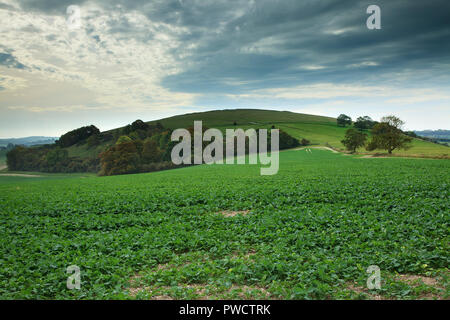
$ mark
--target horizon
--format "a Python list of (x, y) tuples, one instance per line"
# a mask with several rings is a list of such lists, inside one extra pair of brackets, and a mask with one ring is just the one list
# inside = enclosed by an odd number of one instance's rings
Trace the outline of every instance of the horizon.
[(202, 4), (191, 0), (145, 1), (66, 0), (58, 1), (0, 0), (0, 20), (9, 22), (0, 25), (0, 137), (59, 136), (78, 127), (92, 124), (105, 131), (126, 125), (137, 119), (151, 121), (187, 113), (229, 109), (259, 109), (295, 112), (336, 118), (339, 114), (344, 113), (355, 119), (359, 116), (369, 116), (375, 120), (392, 113), (405, 121), (404, 130), (435, 130), (448, 128), (450, 116), (450, 45), (447, 40), (450, 36), (445, 7), (450, 8), (448, 1), (432, 0), (426, 4), (384, 0), (375, 2), (381, 9), (381, 29), (369, 29), (366, 22), (370, 15), (366, 11), (371, 1), (359, 0), (351, 3), (328, 0), (319, 2), (235, 0)]
[[(286, 112), (293, 112), (288, 110), (282, 110), (260, 109), (252, 109), (243, 108), (239, 109), (216, 109), (204, 111), (197, 112), (193, 112), (181, 114), (177, 114), (163, 118), (154, 119), (150, 120), (140, 119), (146, 122), (150, 122), (160, 120), (167, 118), (186, 115), (194, 113), (210, 112), (228, 110), (261, 110)], [(69, 131), (73, 130), (78, 128), (74, 128), (69, 130), (58, 135), (44, 135), (36, 134), (27, 136), (7, 137), (0, 137), (0, 140), (19, 139), (30, 138), (34, 137), (39, 138), (58, 138)], [(124, 127), (129, 123), (125, 123), (117, 127), (111, 128), (103, 129), (93, 123), (82, 125), (83, 126), (94, 125), (99, 128), (101, 132), (112, 130)], [(436, 129), (426, 129), (416, 130), (412, 129), (407, 131), (437, 131), (441, 130), (448, 131), (449, 129), (441, 128)], [(322, 117), (328, 117), (335, 118), (337, 117), (326, 116)], [(356, 120), (356, 116), (354, 119), (352, 116), (352, 121)], [(134, 118), (130, 123), (135, 120), (139, 120)], [(377, 121), (380, 119), (375, 119), (373, 120)], [(323, 116), (321, 115), (314, 115), (317, 116)]]

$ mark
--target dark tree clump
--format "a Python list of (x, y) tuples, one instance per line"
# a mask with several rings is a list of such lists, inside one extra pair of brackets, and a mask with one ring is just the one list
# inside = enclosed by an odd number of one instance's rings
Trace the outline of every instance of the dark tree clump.
[(73, 130), (61, 136), (57, 143), (59, 146), (63, 147), (67, 147), (71, 146), (88, 138), (93, 135), (98, 134), (100, 134), (100, 130), (96, 127), (94, 125), (90, 125)]
[(351, 125), (352, 123), (352, 119), (348, 116), (344, 114), (341, 114), (337, 119), (337, 125), (340, 126), (345, 127), (347, 125)]

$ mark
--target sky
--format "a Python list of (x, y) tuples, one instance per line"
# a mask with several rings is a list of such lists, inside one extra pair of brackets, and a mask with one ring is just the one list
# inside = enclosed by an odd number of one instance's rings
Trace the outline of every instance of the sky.
[[(405, 130), (450, 129), (450, 2), (446, 0), (413, 1), (409, 0), (361, 1), (309, 0), (104, 0), (0, 0), (0, 138), (31, 136), (58, 136), (75, 128), (92, 124), (103, 130), (123, 126), (137, 119), (148, 121), (178, 114), (223, 109), (250, 108), (281, 110), (336, 117), (342, 112), (354, 118), (367, 115), (378, 121), (382, 116), (393, 114), (405, 120)], [(368, 29), (366, 22), (370, 15), (366, 11), (369, 5), (378, 5), (381, 10), (381, 29)], [(69, 6), (78, 6), (80, 14), (79, 25), (74, 22)]]

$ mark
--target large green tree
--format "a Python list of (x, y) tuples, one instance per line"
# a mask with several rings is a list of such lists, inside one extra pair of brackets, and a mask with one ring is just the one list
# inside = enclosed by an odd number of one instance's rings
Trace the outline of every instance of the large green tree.
[(352, 153), (356, 152), (356, 149), (365, 145), (367, 137), (367, 134), (352, 128), (351, 128), (346, 131), (345, 137), (341, 142), (346, 148), (346, 149)]
[(402, 120), (395, 116), (386, 116), (381, 119), (380, 123), (378, 123), (371, 129), (372, 138), (368, 145), (366, 149), (370, 151), (377, 149), (382, 149), (387, 150), (390, 155), (393, 151), (397, 149), (402, 149), (406, 150), (411, 147), (410, 143), (414, 139), (404, 134), (401, 128), (404, 124)]

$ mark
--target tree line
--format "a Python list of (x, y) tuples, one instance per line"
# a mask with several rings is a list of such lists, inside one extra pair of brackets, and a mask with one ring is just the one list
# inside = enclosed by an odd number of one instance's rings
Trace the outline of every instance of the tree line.
[[(163, 126), (160, 122), (153, 124), (146, 123), (141, 120), (137, 120), (121, 129), (103, 133), (96, 127), (92, 125), (79, 128), (65, 133), (54, 144), (30, 147), (16, 146), (7, 152), (7, 164), (10, 171), (35, 171), (55, 173), (90, 172), (102, 175), (113, 175), (157, 171), (176, 167), (171, 160), (171, 150), (177, 142), (171, 142), (172, 130)], [(280, 150), (310, 144), (305, 138), (300, 141), (292, 137), (280, 129), (279, 140)], [(84, 145), (92, 151), (90, 156), (69, 156), (70, 148)], [(193, 126), (187, 129), (193, 133)], [(248, 143), (246, 143), (247, 152), (248, 154)], [(205, 146), (210, 142), (204, 142)]]
[[(350, 153), (355, 153), (358, 148), (365, 147), (367, 151), (372, 151), (377, 149), (386, 150), (390, 155), (395, 150), (402, 149), (406, 150), (410, 148), (413, 137), (402, 131), (403, 121), (395, 116), (392, 115), (381, 118), (380, 122), (373, 121), (370, 117), (366, 116), (358, 118), (356, 122), (353, 124), (354, 128), (348, 129), (345, 134), (345, 138), (341, 142)], [(340, 126), (352, 125), (351, 117), (341, 114), (337, 119), (337, 124)], [(368, 134), (363, 130), (370, 130), (372, 140), (368, 141)]]
[[(179, 142), (171, 141), (172, 130), (165, 128), (159, 123), (152, 127), (138, 119), (137, 121), (123, 129), (122, 134), (117, 140), (115, 144), (100, 154), (101, 169), (99, 175), (113, 175), (135, 173), (156, 171), (178, 167), (171, 162), (171, 154), (173, 147)], [(302, 144), (299, 141), (280, 129), (279, 140), (279, 150), (293, 148)], [(246, 155), (249, 151), (249, 146), (248, 137), (246, 137)], [(194, 127), (192, 126), (186, 129), (194, 136)], [(202, 150), (211, 142), (202, 141)], [(191, 155), (193, 164), (194, 151), (192, 145)], [(223, 147), (223, 151), (225, 155), (226, 144), (224, 140)], [(208, 128), (202, 127), (203, 134)], [(268, 148), (270, 148), (270, 136), (269, 134)], [(235, 140), (235, 148), (237, 148), (237, 144)], [(256, 130), (257, 134), (260, 131)]]

